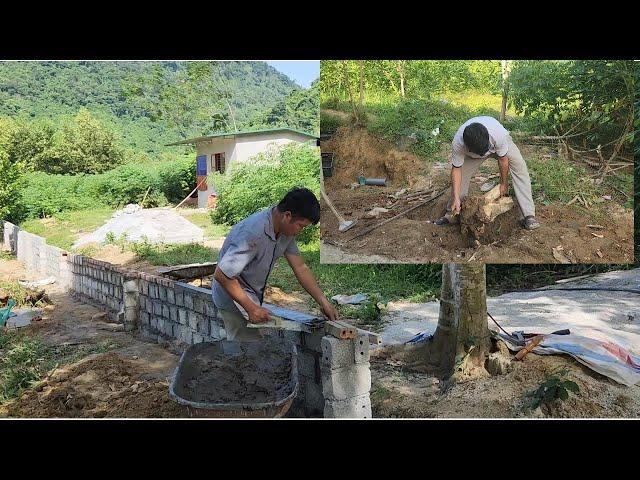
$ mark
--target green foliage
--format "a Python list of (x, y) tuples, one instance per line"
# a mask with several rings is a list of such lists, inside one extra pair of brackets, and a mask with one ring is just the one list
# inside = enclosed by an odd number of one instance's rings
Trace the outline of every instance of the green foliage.
[(216, 261), (219, 251), (199, 244), (170, 245), (160, 244), (152, 244), (147, 241), (129, 243), (128, 246), (138, 257), (147, 261), (153, 265), (160, 265), (167, 266), (197, 263), (202, 263)]
[(86, 109), (81, 109), (72, 120), (61, 120), (57, 126), (47, 119), (33, 122), (21, 122), (11, 140), (8, 152), (12, 163), (23, 162), (29, 169), (51, 173), (99, 173), (113, 168), (124, 161), (124, 154), (115, 135), (110, 131)]
[[(27, 302), (27, 300), (29, 293), (26, 288), (21, 285), (17, 282), (6, 281), (4, 280), (0, 280), (0, 289), (10, 296), (9, 297), (16, 301), (16, 308), (27, 306), (32, 306), (32, 304)], [(38, 306), (42, 305), (42, 301), (37, 301)]]
[(377, 294), (368, 295), (368, 299), (360, 305), (353, 305), (337, 306), (341, 317), (352, 318), (359, 320), (359, 324), (368, 329), (379, 331), (382, 327), (382, 318), (385, 312), (386, 308), (385, 304), (381, 302), (381, 297)]
[[(363, 264), (341, 265), (321, 264), (319, 254), (319, 239), (312, 242), (300, 245), (300, 251), (305, 261), (316, 277), (320, 287), (328, 297), (338, 294), (350, 295), (358, 293), (364, 293), (376, 296), (376, 303), (386, 303), (392, 300), (404, 300), (418, 302), (426, 301), (433, 298), (439, 292), (441, 280), (441, 266), (432, 264), (414, 265), (386, 265), (382, 264), (370, 265)], [(298, 290), (300, 286), (285, 259), (280, 258), (275, 264), (269, 279), (269, 283), (288, 292)]]
[[(259, 210), (278, 203), (290, 189), (296, 186), (310, 188), (318, 197), (319, 193), (319, 155), (317, 147), (301, 144), (289, 144), (281, 148), (255, 156), (251, 162), (233, 164), (231, 170), (225, 174), (214, 173), (210, 176), (209, 185), (214, 185), (218, 193), (218, 201), (216, 209), (212, 213), (213, 223), (233, 225)], [(298, 237), (301, 242), (307, 242), (318, 235), (317, 226), (306, 228)]]
[(319, 110), (319, 92), (318, 81), (315, 81), (309, 89), (296, 89), (290, 92), (284, 99), (279, 101), (272, 107), (264, 112), (257, 115), (249, 124), (253, 127), (262, 127), (266, 128), (283, 127), (288, 127), (308, 132), (313, 134), (318, 135), (320, 130), (319, 118), (318, 114)]
[(588, 201), (592, 201), (599, 195), (599, 191), (595, 184), (590, 182), (585, 167), (577, 164), (569, 163), (558, 157), (543, 159), (535, 157), (530, 157), (527, 162), (530, 174), (534, 197), (540, 197), (543, 202), (560, 201), (567, 204), (576, 195), (582, 195)]
[[(104, 224), (105, 221), (110, 218), (113, 213), (113, 209), (109, 207), (99, 206), (93, 206), (87, 210), (73, 211), (67, 211), (54, 214), (53, 217), (44, 219), (29, 219), (20, 224), (20, 228), (31, 233), (44, 237), (49, 245), (53, 245), (65, 250), (69, 251), (77, 237), (83, 233), (92, 231)], [(87, 246), (82, 250), (89, 252), (92, 246)]]
[(579, 127), (573, 133), (587, 132), (581, 140), (585, 146), (604, 145), (622, 134), (632, 115), (634, 92), (634, 64), (630, 61), (591, 60), (545, 61), (516, 61), (509, 78), (510, 86), (510, 99), (517, 112), (536, 119), (540, 132), (555, 134), (564, 132), (579, 122)]
[(535, 409), (542, 404), (548, 404), (556, 400), (563, 401), (569, 399), (569, 392), (579, 393), (579, 386), (574, 382), (566, 379), (567, 369), (564, 367), (559, 367), (551, 372), (534, 392), (529, 392), (526, 396), (530, 398), (529, 408)]
[(17, 396), (21, 390), (28, 388), (45, 374), (49, 365), (44, 361), (48, 349), (41, 341), (24, 337), (17, 341), (11, 338), (10, 334), (0, 332), (0, 337), (5, 337), (0, 340), (0, 403)]
[(340, 127), (346, 124), (342, 117), (338, 115), (329, 113), (321, 110), (320, 115), (321, 133), (333, 133)]
[(150, 161), (133, 164), (126, 164), (102, 174), (90, 175), (52, 175), (41, 172), (35, 172), (29, 176), (29, 180), (20, 191), (19, 205), (22, 219), (27, 218), (47, 217), (61, 212), (108, 206), (118, 208), (129, 203), (141, 203), (144, 198), (144, 207), (164, 206), (169, 202), (179, 203), (190, 191), (195, 182), (194, 162), (192, 157), (183, 157), (157, 164)]

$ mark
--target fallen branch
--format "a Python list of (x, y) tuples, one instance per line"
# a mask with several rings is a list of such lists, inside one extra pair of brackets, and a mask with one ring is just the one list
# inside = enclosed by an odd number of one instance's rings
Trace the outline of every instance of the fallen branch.
[(427, 200), (424, 201), (419, 204), (412, 207), (397, 215), (393, 217), (383, 221), (369, 228), (349, 239), (344, 242), (345, 243), (349, 242), (357, 238), (365, 235), (369, 233), (377, 228), (405, 215), (416, 209), (421, 207), (426, 204), (436, 199), (450, 189), (448, 187), (440, 192), (434, 195)]

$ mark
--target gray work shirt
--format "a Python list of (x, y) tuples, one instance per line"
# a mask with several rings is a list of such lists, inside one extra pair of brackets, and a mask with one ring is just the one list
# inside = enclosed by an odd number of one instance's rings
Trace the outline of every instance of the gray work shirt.
[[(270, 207), (253, 214), (235, 225), (231, 230), (225, 240), (219, 254), (218, 267), (228, 278), (236, 278), (249, 297), (258, 305), (262, 304), (267, 279), (277, 259), (285, 253), (300, 255), (294, 236), (280, 235), (276, 238), (273, 226), (272, 214), (274, 207)], [(246, 313), (242, 307), (232, 299), (223, 287), (214, 279), (212, 286), (212, 294), (213, 302), (217, 308), (242, 313), (246, 318)]]
[[(452, 145), (452, 165), (456, 167), (461, 167), (464, 162), (465, 156), (470, 158), (481, 159), (487, 158), (495, 154), (500, 157), (507, 155), (508, 149), (508, 139), (509, 133), (498, 120), (489, 116), (479, 116), (470, 119), (460, 126), (453, 138)], [(490, 149), (483, 155), (478, 155), (468, 150), (463, 140), (463, 134), (466, 127), (472, 123), (480, 123), (488, 129)]]

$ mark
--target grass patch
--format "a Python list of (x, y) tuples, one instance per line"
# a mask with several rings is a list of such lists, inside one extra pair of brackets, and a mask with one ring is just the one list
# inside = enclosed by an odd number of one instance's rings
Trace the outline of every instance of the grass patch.
[(0, 403), (4, 403), (20, 395), (22, 391), (29, 388), (42, 379), (54, 368), (58, 365), (75, 362), (88, 355), (96, 353), (103, 353), (119, 346), (109, 341), (91, 345), (83, 345), (49, 346), (45, 344), (38, 338), (33, 338), (21, 333), (9, 331), (0, 331)]
[(16, 258), (9, 252), (0, 250), (0, 260), (11, 260)]
[(41, 299), (34, 305), (27, 301), (27, 297), (29, 296), (29, 291), (17, 282), (12, 282), (8, 281), (0, 280), (0, 291), (4, 291), (11, 298), (16, 301), (16, 306), (13, 308), (18, 308), (26, 306), (34, 306), (38, 307), (46, 305)]
[(89, 233), (104, 224), (107, 219), (110, 218), (115, 210), (113, 208), (100, 206), (92, 209), (75, 211), (68, 211), (55, 214), (51, 217), (42, 219), (30, 219), (23, 222), (18, 226), (26, 231), (45, 238), (48, 244), (70, 251), (73, 243), (82, 234)]
[(206, 213), (197, 213), (185, 217), (186, 219), (204, 230), (205, 236), (212, 239), (224, 237), (227, 235), (231, 228), (231, 226), (215, 224), (212, 222), (210, 214)]
[(528, 160), (527, 165), (530, 173), (533, 195), (542, 199), (542, 203), (548, 204), (555, 201), (566, 203), (570, 202), (576, 195), (580, 195), (588, 202), (592, 202), (601, 195), (600, 188), (589, 181), (587, 170), (582, 166), (566, 162), (558, 157), (542, 158), (532, 155)]
[[(337, 294), (349, 295), (359, 293), (364, 293), (377, 296), (384, 303), (391, 300), (403, 300), (415, 302), (426, 301), (438, 294), (440, 286), (441, 265), (324, 265), (319, 263), (319, 239), (310, 243), (298, 245), (306, 263), (315, 275), (320, 287), (328, 298)], [(269, 278), (269, 285), (281, 288), (284, 292), (299, 291), (301, 288), (285, 258), (280, 258), (276, 263)]]
[(128, 246), (138, 257), (147, 261), (153, 265), (162, 266), (169, 266), (196, 263), (212, 262), (217, 260), (219, 251), (199, 244), (182, 244), (178, 245), (166, 244), (151, 244), (147, 242), (129, 243)]

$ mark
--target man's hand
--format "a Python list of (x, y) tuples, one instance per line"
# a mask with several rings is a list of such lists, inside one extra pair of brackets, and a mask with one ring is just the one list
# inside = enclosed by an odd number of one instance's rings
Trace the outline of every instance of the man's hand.
[(320, 304), (321, 309), (323, 313), (329, 320), (334, 321), (338, 319), (338, 313), (334, 306), (325, 298)]
[(452, 203), (451, 210), (452, 208), (452, 213), (454, 216), (460, 213), (461, 207), (461, 202), (459, 198), (454, 198)]
[(270, 320), (269, 315), (269, 311), (261, 307), (256, 305), (256, 307), (248, 311), (249, 317), (249, 322), (254, 324), (265, 323)]
[(508, 196), (509, 192), (509, 187), (508, 183), (500, 183), (499, 192), (500, 190), (500, 195), (501, 197), (506, 196)]

